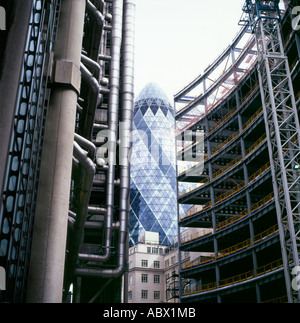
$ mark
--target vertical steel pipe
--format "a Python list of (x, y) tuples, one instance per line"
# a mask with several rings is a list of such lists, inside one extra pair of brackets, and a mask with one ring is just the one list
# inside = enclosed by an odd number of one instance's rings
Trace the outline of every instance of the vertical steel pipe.
[[(107, 183), (107, 193), (106, 208), (107, 210), (105, 222), (105, 243), (104, 248), (105, 250), (104, 255), (99, 255), (79, 254), (79, 260), (90, 260), (102, 262), (105, 262), (109, 260), (111, 256), (111, 244), (113, 225), (113, 221), (115, 185), (115, 174), (117, 142), (119, 121), (119, 105), (121, 61), (122, 36), (123, 24), (123, 0), (115, 0), (113, 4), (112, 31), (111, 66), (110, 69), (110, 85), (109, 108), (108, 132), (109, 136), (108, 141), (108, 160)], [(82, 70), (86, 76), (88, 76), (88, 72), (82, 65)]]
[[(128, 236), (128, 229), (130, 185), (130, 172), (129, 153), (131, 146), (131, 138), (133, 114), (134, 94), (134, 34), (135, 0), (124, 0), (124, 22), (123, 53), (122, 104), (122, 108), (120, 134), (121, 141), (120, 148), (121, 149), (120, 154), (120, 198), (119, 202), (120, 214), (119, 245), (118, 248), (118, 261), (116, 269), (77, 269), (76, 273), (81, 276), (96, 276), (113, 278), (118, 277), (123, 274), (126, 267), (126, 257), (128, 250), (127, 238)], [(95, 257), (91, 256), (94, 261), (98, 259), (99, 261), (99, 256)]]
[(99, 261), (107, 261), (111, 255), (111, 241), (113, 221), (115, 185), (115, 173), (116, 157), (117, 141), (119, 117), (119, 104), (120, 82), (120, 63), (122, 40), (123, 18), (123, 0), (115, 0), (113, 3), (112, 32), (111, 64), (110, 71), (110, 85), (109, 108), (108, 114), (109, 116), (109, 127), (108, 131), (110, 136), (108, 144), (108, 166), (109, 168), (107, 172), (107, 203), (106, 225), (105, 248), (105, 253), (103, 256), (99, 256)]

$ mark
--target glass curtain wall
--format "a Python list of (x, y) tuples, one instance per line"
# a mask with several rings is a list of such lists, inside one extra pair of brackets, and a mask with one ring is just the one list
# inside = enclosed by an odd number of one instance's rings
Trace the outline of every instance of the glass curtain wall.
[(174, 108), (167, 96), (157, 83), (149, 83), (141, 92), (138, 96), (135, 101), (133, 128), (133, 142), (131, 160), (131, 197), (130, 220), (130, 244), (131, 246), (139, 242), (139, 235), (145, 231), (155, 232), (159, 232), (159, 242), (163, 245), (171, 245), (174, 241), (174, 237), (177, 236), (177, 203), (176, 180), (175, 139), (174, 134), (175, 126), (174, 115), (175, 113)]

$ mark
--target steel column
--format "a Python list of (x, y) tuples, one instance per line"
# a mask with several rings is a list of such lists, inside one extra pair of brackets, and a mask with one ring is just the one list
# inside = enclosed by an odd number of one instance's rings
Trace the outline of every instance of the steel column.
[[(288, 302), (300, 303), (300, 291), (292, 290), (292, 268), (299, 265), (300, 237), (300, 171), (298, 167), (300, 158), (300, 134), (299, 121), (288, 61), (284, 51), (279, 23), (278, 6), (278, 1), (255, 1), (256, 10), (251, 10), (250, 17), (256, 37), (258, 53), (258, 70), (261, 94), (264, 113), (270, 160), (273, 179), (273, 183), (281, 246), (285, 277)], [(247, 1), (248, 6), (252, 1)]]

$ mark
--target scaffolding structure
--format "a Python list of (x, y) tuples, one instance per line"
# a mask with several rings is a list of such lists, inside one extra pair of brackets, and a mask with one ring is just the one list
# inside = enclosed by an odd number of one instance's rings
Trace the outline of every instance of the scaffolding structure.
[[(248, 15), (257, 11), (256, 2), (251, 0), (245, 8), (240, 23), (243, 27), (231, 44), (203, 73), (175, 95), (177, 128), (178, 188), (178, 202), (190, 208), (179, 216), (180, 227), (202, 228), (201, 233), (188, 235), (180, 240), (180, 250), (190, 252), (205, 252), (206, 255), (197, 258), (183, 266), (179, 273), (180, 282), (189, 281), (188, 285), (182, 285), (179, 291), (181, 302), (226, 302), (297, 302), (297, 291), (291, 289), (292, 279), (298, 264), (291, 257), (298, 254), (292, 252), (284, 258), (281, 246), (292, 238), (298, 244), (299, 171), (299, 125), (297, 121), (300, 104), (300, 42), (299, 33), (292, 29), (292, 6), (287, 6), (279, 11), (277, 7), (268, 6), (268, 10), (260, 12), (261, 20), (273, 21), (265, 17), (274, 17), (272, 26), (278, 26), (282, 32), (281, 49), (285, 51), (266, 60), (260, 60), (260, 52), (272, 43), (276, 44), (274, 29), (257, 40), (254, 32), (259, 24), (258, 16), (254, 20)], [(274, 127), (270, 126), (271, 120), (267, 119), (274, 115), (264, 110), (273, 97), (277, 106), (276, 115), (280, 122), (276, 129), (284, 135), (280, 137), (280, 146), (274, 144), (276, 139)], [(281, 163), (277, 149), (281, 149), (282, 161), (287, 170), (287, 184), (281, 184), (277, 192), (273, 187), (273, 182), (283, 183), (278, 175), (280, 170), (273, 165)], [(288, 220), (285, 195), (289, 195), (292, 212), (294, 233), (286, 230)], [(268, 72), (272, 73), (269, 77), (270, 83), (261, 81), (266, 78)], [(288, 186), (289, 191), (283, 192), (283, 185)], [(202, 136), (197, 136), (198, 131), (202, 131)], [(278, 213), (278, 206), (283, 210)], [(296, 102), (293, 108), (293, 97)], [(280, 221), (282, 213), (284, 221)], [(285, 61), (279, 61), (285, 56)], [(264, 86), (261, 92), (261, 82)]]
[(300, 291), (294, 290), (291, 285), (292, 279), (292, 268), (299, 266), (300, 238), (300, 173), (299, 169), (300, 155), (300, 131), (298, 115), (288, 60), (284, 50), (279, 23), (280, 18), (279, 0), (271, 1), (254, 1), (247, 0), (243, 10), (248, 16), (248, 22), (256, 37), (258, 52), (258, 66), (260, 86), (268, 143), (274, 190), (280, 237), (288, 298), (289, 302), (300, 302)]

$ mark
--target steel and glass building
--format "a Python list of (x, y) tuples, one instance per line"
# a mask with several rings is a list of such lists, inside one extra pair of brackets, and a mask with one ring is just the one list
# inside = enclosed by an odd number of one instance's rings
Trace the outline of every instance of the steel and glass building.
[(138, 243), (140, 234), (146, 231), (155, 232), (159, 232), (159, 245), (167, 245), (174, 244), (174, 239), (177, 235), (177, 206), (176, 173), (175, 142), (174, 138), (175, 122), (175, 113), (174, 106), (157, 83), (149, 83), (141, 92), (135, 100), (134, 108), (133, 131), (133, 142), (131, 158), (131, 174), (130, 235), (130, 245)]
[(127, 257), (130, 184), (129, 179), (129, 153), (131, 145), (130, 137), (133, 117), (134, 18), (135, 0), (12, 0), (4, 2), (7, 24), (5, 31), (1, 31), (0, 94), (1, 98), (0, 121), (0, 194), (0, 266), (6, 270), (6, 286), (0, 292), (0, 301), (13, 303), (22, 302), (57, 302), (68, 301), (70, 286), (73, 291), (72, 302), (121, 302), (121, 276), (126, 271)]
[[(193, 205), (179, 220), (179, 226), (204, 228), (201, 234), (182, 237), (180, 244), (180, 251), (210, 253), (182, 266), (180, 273), (181, 280), (188, 282), (181, 286), (181, 302), (219, 303), (244, 302), (262, 303), (267, 302), (299, 302), (299, 291), (293, 282), (299, 260), (299, 211), (300, 199), (299, 174), (300, 134), (299, 124), (300, 66), (300, 43), (299, 30), (293, 27), (293, 8), (297, 2), (285, 2), (286, 8), (277, 9), (278, 1), (246, 1), (241, 14), (241, 30), (230, 45), (203, 73), (175, 95), (177, 134), (177, 157), (181, 162), (177, 177), (179, 183), (186, 183), (186, 189), (178, 192), (178, 203)], [(193, 158), (193, 154), (202, 154), (200, 163)], [(201, 131), (205, 133), (196, 140), (196, 134)]]

